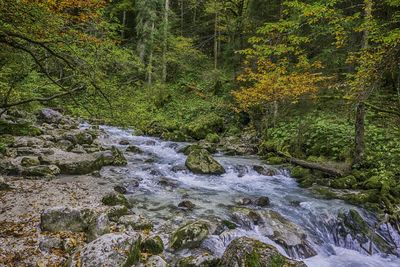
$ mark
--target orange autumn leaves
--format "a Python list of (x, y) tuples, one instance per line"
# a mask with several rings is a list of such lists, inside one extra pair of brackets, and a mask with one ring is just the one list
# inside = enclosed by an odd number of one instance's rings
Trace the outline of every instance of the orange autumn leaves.
[(317, 69), (321, 67), (319, 63), (309, 64), (310, 63), (302, 64), (302, 72), (292, 71), (288, 71), (286, 64), (280, 64), (274, 63), (269, 60), (261, 59), (257, 61), (255, 68), (245, 68), (244, 73), (239, 76), (237, 80), (245, 85), (240, 90), (232, 93), (239, 105), (239, 109), (247, 111), (253, 107), (263, 105), (277, 101), (286, 101), (295, 102), (302, 96), (306, 94), (315, 94), (319, 88), (318, 84), (325, 79), (321, 74), (312, 72), (312, 69)]

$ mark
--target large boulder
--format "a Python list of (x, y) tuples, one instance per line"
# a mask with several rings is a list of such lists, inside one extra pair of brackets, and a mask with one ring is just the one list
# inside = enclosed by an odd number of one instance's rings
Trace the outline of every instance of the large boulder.
[(111, 233), (102, 236), (86, 245), (79, 251), (78, 251), (67, 261), (66, 266), (71, 267), (99, 267), (122, 266), (135, 266), (134, 264), (139, 262), (140, 258), (140, 235), (136, 233)]
[(302, 262), (291, 260), (285, 257), (278, 252), (277, 249), (272, 246), (250, 238), (242, 237), (237, 239), (233, 240), (226, 250), (222, 258), (221, 266), (238, 266), (242, 267), (267, 266), (306, 267), (306, 265)]
[(102, 231), (103, 233), (107, 232), (106, 228), (107, 220), (104, 215), (99, 216), (97, 213), (90, 209), (78, 209), (60, 206), (61, 207), (52, 207), (44, 210), (41, 214), (41, 220), (40, 227), (42, 231), (55, 232), (67, 231), (72, 232), (85, 232), (89, 233), (93, 235), (99, 235)]
[(52, 177), (57, 175), (60, 174), (60, 169), (55, 165), (37, 165), (39, 166), (34, 166), (28, 167), (22, 170), (22, 175), (26, 176), (41, 177)]
[(184, 225), (177, 229), (172, 235), (170, 241), (170, 247), (176, 250), (184, 248), (195, 248), (199, 246), (204, 239), (208, 236), (210, 229), (210, 225), (205, 221), (199, 221), (191, 222)]
[(188, 169), (194, 173), (203, 174), (214, 174), (219, 175), (225, 173), (225, 170), (222, 165), (215, 160), (207, 150), (203, 149), (196, 149), (192, 151), (191, 151), (187, 158), (185, 164)]
[(49, 108), (45, 108), (38, 112), (38, 119), (42, 121), (43, 122), (50, 124), (58, 124), (61, 120), (63, 117), (63, 115), (59, 112)]
[(253, 224), (258, 225), (258, 230), (262, 235), (266, 236), (280, 245), (290, 257), (302, 258), (306, 258), (314, 256), (317, 254), (313, 247), (307, 239), (307, 234), (301, 227), (285, 218), (280, 214), (271, 210), (264, 210), (256, 211), (245, 208), (235, 208), (233, 214), (233, 220), (244, 227), (252, 228)]

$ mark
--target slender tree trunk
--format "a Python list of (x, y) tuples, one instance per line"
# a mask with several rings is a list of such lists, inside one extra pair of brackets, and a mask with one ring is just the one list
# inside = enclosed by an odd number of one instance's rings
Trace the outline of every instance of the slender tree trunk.
[(185, 1), (181, 0), (180, 5), (181, 11), (180, 9), (181, 13), (180, 11), (181, 15), (180, 16), (181, 36), (183, 36), (184, 22), (184, 2)]
[[(358, 102), (356, 107), (355, 130), (355, 149), (354, 154), (353, 165), (358, 165), (362, 163), (364, 158), (365, 146), (364, 136), (365, 134), (365, 103), (367, 96), (367, 88), (360, 88), (360, 91), (358, 95)], [(368, 40), (369, 36), (368, 24), (372, 19), (372, 10), (373, 4), (372, 0), (364, 0), (364, 7), (366, 28), (364, 29), (363, 36), (362, 48), (363, 50), (368, 48), (369, 44)]]
[(168, 42), (168, 38), (169, 18), (169, 13), (170, 5), (169, 0), (165, 0), (165, 8), (164, 13), (165, 11), (164, 18), (164, 35), (163, 46), (162, 65), (162, 81), (165, 83), (167, 80), (167, 62), (166, 57)]
[(215, 15), (214, 33), (214, 69), (217, 69), (218, 67), (218, 34), (218, 12), (216, 12)]
[(155, 23), (153, 20), (151, 28), (151, 40), (150, 51), (147, 68), (147, 81), (150, 86), (152, 83), (153, 65), (153, 51), (154, 37)]
[(125, 38), (125, 34), (126, 20), (126, 12), (124, 9), (122, 17), (122, 26), (121, 35), (121, 39), (124, 39)]

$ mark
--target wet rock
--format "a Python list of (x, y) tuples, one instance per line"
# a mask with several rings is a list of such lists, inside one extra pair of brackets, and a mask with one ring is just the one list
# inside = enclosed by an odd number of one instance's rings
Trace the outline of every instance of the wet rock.
[(207, 252), (200, 252), (202, 253), (197, 253), (194, 255), (189, 256), (181, 259), (177, 262), (176, 266), (179, 267), (208, 267), (219, 266), (219, 264), (220, 260), (214, 256), (211, 255)]
[(40, 220), (41, 220), (40, 227), (42, 231), (57, 232), (65, 231), (76, 232), (85, 232), (88, 228), (93, 222), (96, 217), (96, 215), (92, 210), (88, 209), (75, 209), (67, 207), (53, 207), (45, 210), (41, 213)]
[(38, 112), (38, 119), (42, 121), (43, 122), (50, 124), (58, 124), (61, 120), (63, 117), (63, 115), (59, 112), (52, 109), (46, 108), (45, 108)]
[(123, 140), (122, 140), (118, 143), (121, 145), (129, 145), (130, 144), (129, 140), (125, 139)]
[(178, 250), (184, 248), (195, 248), (199, 246), (204, 239), (208, 236), (209, 232), (210, 225), (205, 221), (198, 220), (200, 221), (191, 222), (184, 225), (175, 231), (171, 237), (170, 241), (170, 245), (172, 249)]
[(4, 178), (0, 176), (0, 191), (5, 190), (9, 190), (10, 188), (10, 186), (6, 183)]
[(159, 256), (153, 255), (155, 256), (151, 256), (146, 262), (144, 266), (147, 267), (167, 267), (168, 265), (166, 261), (162, 258)]
[(241, 266), (245, 267), (262, 266), (274, 266), (297, 267), (306, 267), (306, 265), (302, 262), (291, 260), (285, 257), (278, 252), (277, 249), (270, 245), (268, 245), (257, 240), (251, 239), (246, 237), (242, 237), (237, 239), (233, 240), (226, 250), (222, 258), (221, 262), (221, 266)]
[(107, 215), (110, 220), (116, 222), (120, 219), (119, 218), (125, 215), (128, 215), (129, 212), (127, 207), (125, 206), (119, 205), (111, 207), (107, 212)]
[(290, 257), (299, 258), (308, 258), (316, 255), (317, 253), (307, 239), (307, 235), (305, 231), (299, 226), (285, 218), (277, 212), (270, 210), (265, 211), (259, 211), (259, 214), (261, 214), (263, 220), (259, 227), (259, 231), (283, 247), (287, 253)]
[(192, 210), (194, 209), (196, 205), (190, 201), (188, 200), (186, 200), (181, 202), (178, 205), (179, 208), (182, 208), (188, 210)]
[(203, 149), (197, 149), (193, 151), (192, 151), (187, 158), (185, 164), (188, 169), (194, 173), (203, 174), (214, 174), (219, 175), (225, 173), (225, 170), (222, 165), (217, 162), (210, 154), (209, 152)]
[(138, 249), (138, 244), (140, 244), (140, 235), (135, 233), (111, 233), (102, 236), (86, 245), (84, 248), (77, 252), (67, 261), (66, 266), (71, 267), (98, 267), (121, 266), (132, 266), (140, 260), (140, 255)]
[(122, 194), (126, 194), (128, 192), (125, 186), (123, 185), (118, 185), (114, 186), (114, 191), (116, 191), (118, 193)]
[(187, 169), (186, 168), (184, 165), (175, 165), (177, 166), (173, 166), (171, 169), (171, 171), (176, 173), (179, 172), (186, 172)]
[(238, 199), (236, 202), (238, 205), (247, 206), (252, 204), (252, 200), (249, 198), (240, 198), (242, 199)]
[(276, 175), (276, 172), (275, 171), (270, 169), (266, 169), (265, 167), (259, 165), (255, 165), (254, 167), (253, 165), (253, 170), (260, 174), (261, 175), (268, 176), (272, 176)]
[(149, 141), (145, 141), (144, 144), (147, 146), (155, 146), (156, 144), (157, 143), (153, 140), (147, 140)]
[(64, 243), (62, 239), (57, 237), (53, 237), (43, 236), (39, 242), (39, 249), (44, 252), (49, 252), (53, 249), (63, 249), (64, 247)]
[(40, 162), (38, 157), (31, 156), (29, 157), (23, 157), (21, 160), (21, 165), (25, 167), (30, 167), (40, 165)]
[(158, 182), (159, 185), (164, 187), (168, 190), (169, 189), (174, 189), (179, 187), (180, 183), (180, 182), (171, 178), (166, 177), (162, 177)]
[(138, 154), (142, 154), (143, 152), (140, 148), (136, 146), (131, 145), (127, 147), (126, 151), (132, 153)]
[(117, 148), (118, 147), (112, 146), (111, 151), (113, 156), (113, 160), (112, 165), (117, 166), (123, 166), (127, 165), (127, 161), (122, 151)]
[(270, 199), (268, 197), (264, 196), (260, 197), (259, 197), (256, 202), (256, 205), (261, 207), (265, 207), (269, 205), (270, 203)]
[(147, 253), (154, 255), (157, 255), (162, 253), (164, 249), (164, 245), (162, 239), (158, 236), (154, 236), (146, 239), (141, 243), (141, 251)]
[(102, 199), (102, 203), (105, 205), (109, 206), (113, 206), (122, 205), (128, 207), (130, 206), (128, 201), (124, 195), (112, 192), (105, 195)]
[(34, 166), (26, 168), (22, 171), (22, 175), (27, 176), (46, 177), (51, 177), (60, 174), (60, 169), (55, 165), (37, 165), (39, 166)]
[(132, 215), (125, 215), (121, 217), (120, 216), (119, 223), (124, 225), (128, 227), (128, 226), (132, 227), (133, 230), (151, 230), (153, 227), (153, 223), (147, 218), (141, 215), (134, 214)]
[(262, 217), (257, 212), (252, 210), (248, 208), (234, 208), (232, 212), (232, 218), (236, 223), (240, 225), (244, 228), (250, 230), (254, 229), (254, 225), (259, 225), (262, 221)]

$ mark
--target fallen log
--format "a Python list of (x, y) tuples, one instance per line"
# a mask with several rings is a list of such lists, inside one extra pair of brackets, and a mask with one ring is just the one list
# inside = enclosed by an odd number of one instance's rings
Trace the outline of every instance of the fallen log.
[(336, 169), (332, 167), (317, 163), (303, 160), (295, 158), (282, 152), (276, 151), (275, 153), (279, 156), (284, 158), (286, 162), (305, 168), (313, 170), (317, 170), (330, 175), (334, 177), (338, 177), (343, 176), (345, 175), (345, 171)]

